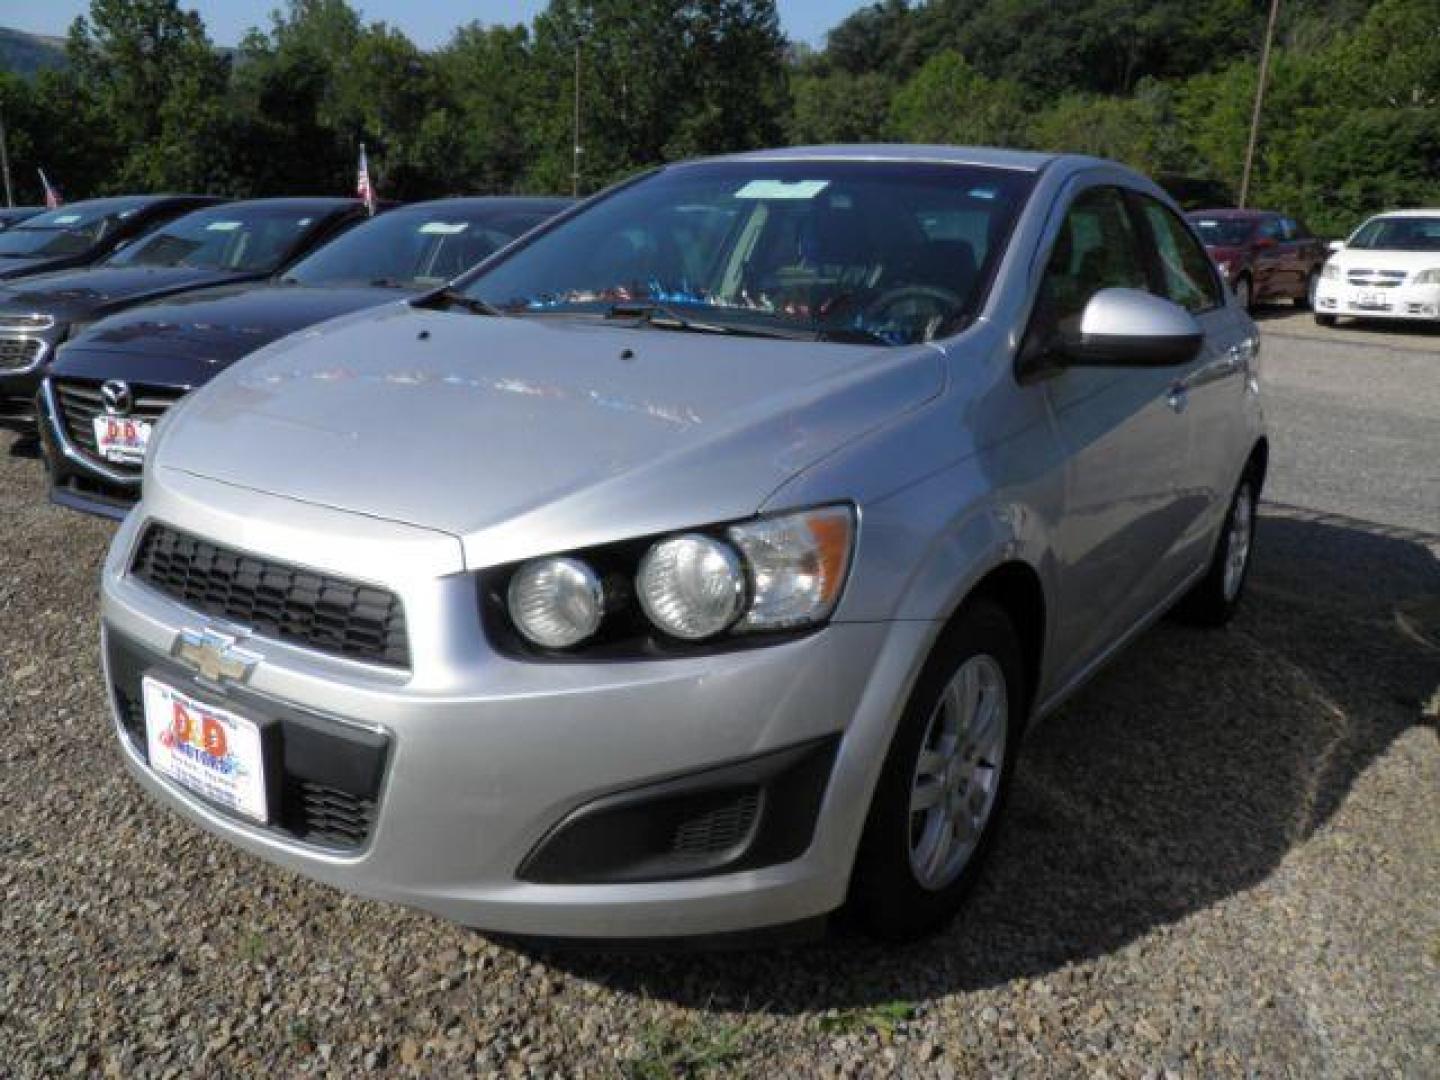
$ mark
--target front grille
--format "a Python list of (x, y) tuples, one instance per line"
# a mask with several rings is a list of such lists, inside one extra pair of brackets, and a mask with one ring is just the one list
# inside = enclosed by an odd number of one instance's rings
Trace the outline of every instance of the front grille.
[[(279, 801), (273, 808), (269, 829), (299, 840), (332, 849), (353, 850), (366, 844), (375, 824), (388, 743), (385, 737), (307, 715), (302, 718), (273, 703), (247, 701), (226, 703), (253, 717), (269, 715), (279, 730), (265, 767), (280, 770)], [(146, 672), (159, 672), (165, 680), (183, 687), (189, 676), (166, 663), (146, 656), (117, 637), (110, 638), (108, 650), (111, 685), (121, 727), (137, 754), (148, 759), (142, 681)]]
[[(88, 456), (101, 462), (93, 424), (96, 418), (106, 414), (98, 383), (56, 380), (51, 383), (60, 421), (70, 442)], [(156, 423), (184, 391), (174, 389), (132, 386), (133, 405), (127, 414), (128, 418), (151, 423)], [(142, 470), (140, 464), (121, 464), (104, 460), (108, 468), (127, 475), (139, 476)]]
[(27, 368), (33, 364), (40, 354), (44, 344), (40, 339), (31, 337), (6, 335), (0, 335), (0, 370), (18, 371)]
[(201, 612), (234, 621), (255, 632), (345, 658), (402, 668), (409, 666), (408, 637), (400, 598), (387, 590), (332, 577), (233, 550), (154, 523), (144, 533), (132, 564), (132, 572), (157, 590)]
[(1356, 268), (1348, 271), (1347, 276), (1349, 283), (1356, 286), (1385, 288), (1396, 287), (1404, 283), (1405, 271), (1373, 270)]
[(731, 850), (746, 842), (750, 837), (759, 812), (761, 797), (759, 788), (750, 788), (681, 822), (675, 831), (671, 846), (671, 854), (684, 857), (704, 857)]

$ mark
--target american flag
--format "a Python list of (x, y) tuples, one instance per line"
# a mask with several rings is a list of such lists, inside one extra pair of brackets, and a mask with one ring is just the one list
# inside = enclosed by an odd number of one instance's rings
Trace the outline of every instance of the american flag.
[(42, 168), (37, 170), (41, 181), (44, 194), (45, 205), (47, 209), (58, 209), (62, 204), (63, 200), (58, 189), (51, 184)]
[(377, 198), (374, 186), (370, 176), (367, 154), (363, 142), (360, 146), (357, 182), (357, 197), (363, 201), (369, 214), (373, 216), (376, 210)]

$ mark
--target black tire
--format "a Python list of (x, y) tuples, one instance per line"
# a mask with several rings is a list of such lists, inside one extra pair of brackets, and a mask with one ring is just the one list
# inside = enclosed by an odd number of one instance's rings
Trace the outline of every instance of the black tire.
[[(1260, 483), (1256, 471), (1252, 468), (1247, 470), (1237, 485), (1224, 521), (1210, 565), (1204, 577), (1180, 600), (1173, 613), (1179, 620), (1196, 626), (1219, 627), (1229, 622), (1234, 615), (1243, 596), (1253, 558)], [(1237, 581), (1228, 581), (1227, 571), (1238, 536), (1235, 527), (1237, 514), (1248, 514), (1248, 539)], [(1241, 510), (1244, 502), (1248, 502), (1248, 510)]]
[(1301, 310), (1312, 310), (1320, 276), (1317, 271), (1312, 270), (1307, 277), (1304, 292), (1300, 295), (1293, 298), (1294, 305)]
[[(897, 727), (873, 797), (851, 879), (848, 913), (862, 931), (886, 941), (911, 940), (935, 932), (954, 917), (979, 875), (991, 849), (1005, 805), (1028, 704), (1020, 642), (1009, 616), (994, 602), (981, 600), (970, 603), (933, 649)], [(968, 661), (986, 655), (997, 663), (1005, 684), (1004, 742), (995, 794), (971, 852), (954, 878), (936, 889), (923, 886), (912, 866), (911, 847), (914, 841), (911, 794), (921, 752), (943, 692)]]
[(1243, 275), (1235, 282), (1234, 289), (1239, 307), (1247, 313), (1252, 312), (1255, 304), (1254, 296), (1253, 283), (1249, 276)]
[(1334, 315), (1316, 313), (1313, 320), (1320, 326), (1325, 327), (1335, 327), (1338, 318)]

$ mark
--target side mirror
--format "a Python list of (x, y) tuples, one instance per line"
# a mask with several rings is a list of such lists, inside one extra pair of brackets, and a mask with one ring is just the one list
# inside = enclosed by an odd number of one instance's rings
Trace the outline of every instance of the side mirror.
[(1144, 291), (1124, 288), (1108, 288), (1098, 292), (1089, 300), (1080, 316), (1078, 329), (1061, 331), (1057, 351), (1060, 362), (1072, 366), (1099, 367), (1113, 366), (1154, 367), (1179, 365), (1191, 361), (1198, 353), (1203, 343), (1203, 332), (1191, 314), (1177, 304)]
[(1345, 247), (1345, 242), (1342, 240), (1333, 240), (1328, 242), (1327, 246), (1329, 251), (1334, 252), (1342, 251)]

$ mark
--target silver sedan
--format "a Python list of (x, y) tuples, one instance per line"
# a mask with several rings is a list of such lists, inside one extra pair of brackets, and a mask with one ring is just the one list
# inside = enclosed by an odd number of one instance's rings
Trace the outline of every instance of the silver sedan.
[(1051, 711), (1149, 623), (1171, 609), (1199, 623), (1224, 624), (1242, 596), (1268, 451), (1260, 407), (1256, 333), (1174, 204), (1147, 178), (1099, 159), (954, 148), (864, 146), (771, 151), (673, 165), (615, 187), (523, 239), (450, 286), (408, 303), (344, 317), (259, 350), (174, 408), (151, 438), (141, 501), (116, 536), (103, 576), (103, 647), (120, 751), (158, 799), (232, 843), (335, 885), (494, 930), (562, 937), (672, 937), (809, 924), (846, 904), (879, 937), (925, 934), (955, 913), (992, 845), (1026, 724)]

